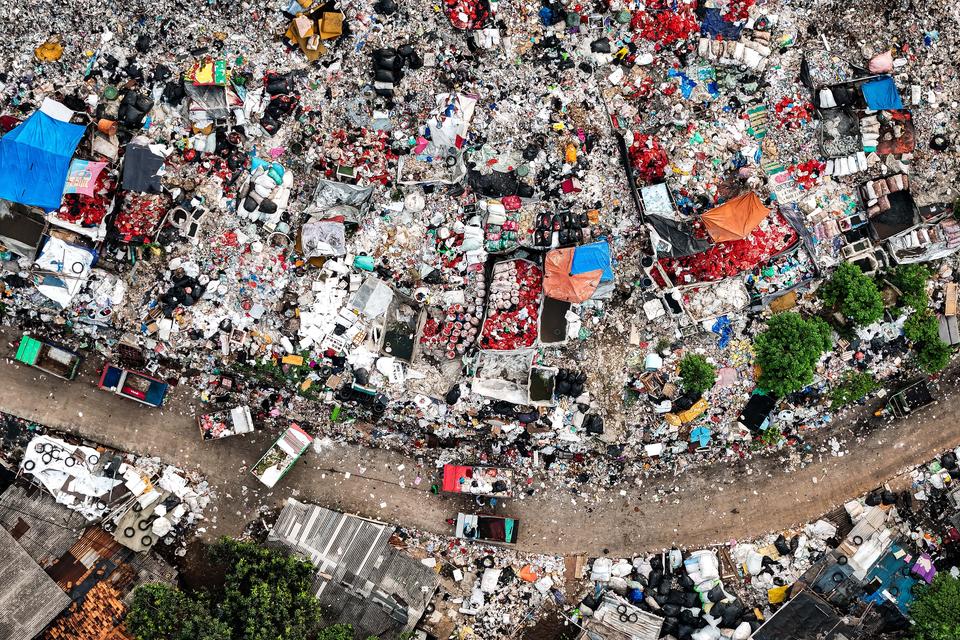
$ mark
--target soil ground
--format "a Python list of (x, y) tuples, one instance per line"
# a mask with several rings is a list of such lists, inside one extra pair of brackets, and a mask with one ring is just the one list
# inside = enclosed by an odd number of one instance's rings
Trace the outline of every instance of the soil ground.
[[(933, 405), (902, 421), (865, 425), (862, 417), (880, 401), (864, 409), (859, 420), (835, 424), (815, 438), (835, 437), (846, 441), (842, 457), (825, 454), (803, 468), (788, 470), (783, 453), (691, 469), (682, 474), (615, 488), (581, 485), (576, 495), (569, 489), (534, 486), (534, 495), (506, 501), (496, 512), (521, 519), (519, 549), (540, 553), (624, 556), (670, 546), (693, 547), (753, 537), (808, 521), (960, 443), (960, 397), (952, 391)], [(0, 410), (122, 450), (157, 456), (180, 467), (200, 470), (215, 489), (215, 499), (206, 513), (210, 521), (200, 528), (204, 538), (240, 534), (246, 525), (291, 496), (345, 512), (442, 534), (451, 533), (447, 518), (474, 506), (461, 496), (431, 495), (429, 488), (438, 471), (420, 465), (406, 454), (327, 442), (305, 455), (274, 490), (262, 486), (248, 471), (277, 434), (261, 432), (203, 443), (193, 417), (193, 393), (190, 389), (174, 388), (163, 410), (155, 410), (96, 388), (96, 363), (86, 362), (79, 378), (68, 383), (11, 360), (17, 333), (5, 331), (0, 349), (11, 357), (0, 363)], [(956, 373), (948, 375), (941, 387), (956, 388)]]

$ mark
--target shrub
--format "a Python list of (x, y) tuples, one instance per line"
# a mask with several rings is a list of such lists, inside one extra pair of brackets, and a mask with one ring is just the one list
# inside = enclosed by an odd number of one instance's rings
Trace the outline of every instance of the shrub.
[(869, 373), (851, 370), (846, 372), (842, 377), (839, 383), (831, 392), (831, 409), (837, 409), (860, 400), (877, 389), (879, 385)]
[(714, 366), (707, 362), (703, 356), (695, 354), (690, 354), (683, 357), (679, 364), (679, 368), (683, 389), (690, 392), (701, 394), (711, 388), (712, 388), (716, 380), (716, 370)]

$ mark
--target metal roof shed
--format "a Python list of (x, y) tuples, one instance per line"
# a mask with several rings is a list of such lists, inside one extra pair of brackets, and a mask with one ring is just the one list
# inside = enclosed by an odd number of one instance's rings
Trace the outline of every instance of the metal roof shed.
[(0, 636), (6, 640), (30, 640), (39, 633), (65, 608), (70, 604), (70, 599), (4, 528), (0, 528)]

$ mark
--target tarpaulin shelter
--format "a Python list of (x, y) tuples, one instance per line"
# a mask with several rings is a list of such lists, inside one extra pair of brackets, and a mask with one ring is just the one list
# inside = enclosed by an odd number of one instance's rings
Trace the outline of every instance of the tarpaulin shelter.
[(861, 86), (864, 98), (869, 109), (874, 110), (898, 110), (904, 108), (894, 81), (890, 76), (884, 76), (865, 83)]
[(0, 198), (49, 211), (59, 208), (72, 155), (85, 131), (85, 127), (57, 119), (39, 110), (0, 139)]
[(545, 259), (544, 280), (544, 293), (550, 298), (575, 303), (583, 302), (593, 297), (602, 283), (612, 282), (613, 275), (609, 244), (602, 241), (578, 247), (558, 249), (548, 252)]
[(702, 215), (702, 221), (714, 242), (722, 242), (742, 239), (749, 235), (766, 217), (771, 212), (762, 203), (757, 195), (751, 191), (730, 200)]
[(163, 172), (164, 158), (157, 145), (150, 145), (145, 138), (135, 138), (127, 147), (124, 157), (122, 184), (124, 190), (142, 193), (157, 194), (162, 192), (161, 176)]

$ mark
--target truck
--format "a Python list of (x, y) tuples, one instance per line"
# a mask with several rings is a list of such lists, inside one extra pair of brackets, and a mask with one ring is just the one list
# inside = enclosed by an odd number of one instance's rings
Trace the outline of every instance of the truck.
[(18, 361), (65, 380), (73, 380), (77, 375), (83, 357), (79, 354), (53, 342), (37, 339), (25, 334), (21, 340), (15, 358)]
[(442, 488), (443, 492), (468, 494), (475, 496), (502, 497), (509, 497), (512, 493), (514, 482), (512, 472), (508, 469), (480, 466), (470, 466), (446, 464), (443, 468)]
[(934, 402), (934, 398), (925, 379), (921, 379), (910, 383), (891, 395), (886, 405), (876, 412), (875, 416), (892, 415), (896, 418), (902, 418), (917, 410), (922, 408)]
[(154, 407), (161, 407), (170, 386), (166, 382), (147, 374), (127, 369), (120, 366), (108, 363), (103, 368), (98, 386), (102, 389), (107, 390), (126, 398)]
[(248, 406), (239, 406), (229, 410), (198, 415), (197, 420), (201, 435), (203, 440), (218, 439), (251, 432), (256, 429)]
[(271, 446), (254, 466), (251, 472), (259, 481), (268, 487), (272, 488), (285, 476), (310, 445), (314, 439), (296, 424), (291, 424), (287, 429)]
[(503, 544), (516, 544), (519, 528), (519, 521), (511, 518), (489, 515), (466, 514), (461, 512), (457, 515), (455, 527), (455, 536), (460, 539), (482, 541)]

